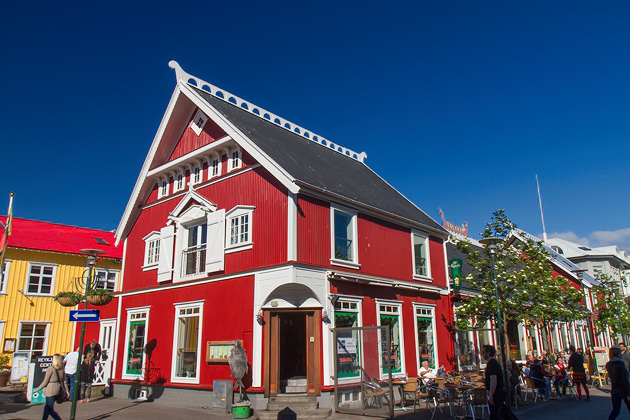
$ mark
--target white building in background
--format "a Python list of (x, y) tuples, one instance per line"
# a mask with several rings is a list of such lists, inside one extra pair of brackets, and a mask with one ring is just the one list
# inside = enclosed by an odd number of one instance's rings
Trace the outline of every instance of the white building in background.
[(614, 280), (621, 281), (625, 296), (630, 296), (630, 259), (625, 251), (621, 251), (617, 246), (594, 247), (590, 247), (562, 239), (554, 238), (548, 240), (547, 244), (553, 249), (596, 278), (598, 272), (611, 276)]

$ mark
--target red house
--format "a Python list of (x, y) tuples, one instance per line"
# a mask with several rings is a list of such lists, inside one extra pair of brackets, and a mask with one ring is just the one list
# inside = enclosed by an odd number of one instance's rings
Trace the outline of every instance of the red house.
[[(345, 357), (335, 360), (336, 348), (330, 328), (390, 325), (393, 376), (415, 376), (423, 358), (433, 365), (451, 367), (453, 348), (446, 320), (452, 319), (446, 272), (445, 247), (447, 231), (364, 164), (366, 154), (354, 152), (184, 72), (175, 61), (170, 63), (177, 76), (177, 84), (142, 169), (115, 236), (124, 243), (122, 291), (106, 310), (118, 318), (116, 352), (112, 376), (115, 395), (136, 397), (135, 388), (161, 399), (184, 404), (209, 405), (213, 380), (231, 378), (226, 356), (236, 339), (241, 340), (248, 356), (249, 372), (243, 379), (254, 408), (264, 409), (269, 398), (281, 394), (302, 393), (317, 397), (321, 406), (331, 406), (336, 365), (340, 384), (367, 375), (385, 377), (383, 357), (368, 351), (357, 330), (343, 334)], [(372, 372), (360, 372), (370, 364)]]

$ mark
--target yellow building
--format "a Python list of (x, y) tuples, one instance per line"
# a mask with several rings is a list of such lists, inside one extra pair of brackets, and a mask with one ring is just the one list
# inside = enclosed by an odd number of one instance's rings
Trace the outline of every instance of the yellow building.
[(69, 321), (69, 311), (74, 308), (63, 307), (53, 299), (56, 294), (63, 291), (73, 291), (78, 286), (76, 280), (87, 274), (87, 255), (80, 250), (95, 249), (104, 251), (96, 265), (97, 288), (119, 291), (122, 247), (114, 248), (114, 233), (110, 232), (17, 218), (13, 218), (11, 235), (4, 253), (4, 267), (0, 280), (0, 338), (3, 352), (14, 352), (27, 353), (32, 362), (37, 355), (64, 354), (71, 350), (75, 332), (75, 323)]

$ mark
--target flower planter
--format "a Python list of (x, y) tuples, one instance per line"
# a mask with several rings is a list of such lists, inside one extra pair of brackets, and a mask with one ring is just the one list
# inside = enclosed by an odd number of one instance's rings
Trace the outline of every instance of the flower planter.
[(0, 387), (6, 387), (9, 381), (11, 372), (9, 371), (5, 371), (7, 372), (0, 372)]
[(87, 302), (92, 305), (98, 306), (102, 306), (107, 304), (111, 302), (114, 296), (110, 295), (88, 295), (87, 298)]
[(73, 298), (69, 297), (57, 297), (57, 301), (61, 306), (68, 307), (72, 307), (76, 305), (76, 304)]

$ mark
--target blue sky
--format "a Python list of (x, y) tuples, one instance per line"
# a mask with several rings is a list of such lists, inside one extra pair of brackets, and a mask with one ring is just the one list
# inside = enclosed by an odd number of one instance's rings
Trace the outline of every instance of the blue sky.
[(468, 220), (471, 236), (479, 234), (495, 209), (502, 208), (521, 228), (534, 234), (542, 232), (534, 174), (540, 177), (547, 232), (594, 246), (616, 244), (630, 251), (629, 191), (630, 113), (630, 2), (478, 2), (462, 1), (269, 3), (241, 2), (116, 3), (49, 3), (6, 4), (0, 19), (0, 79), (4, 81), (0, 104), (0, 136), (4, 158), (1, 166), (0, 209), (6, 208), (10, 190), (15, 192), (14, 214), (21, 217), (115, 230), (176, 82), (167, 62), (175, 58), (186, 71), (353, 150), (366, 152), (368, 165), (438, 221), (440, 206), (449, 221), (460, 224)]

